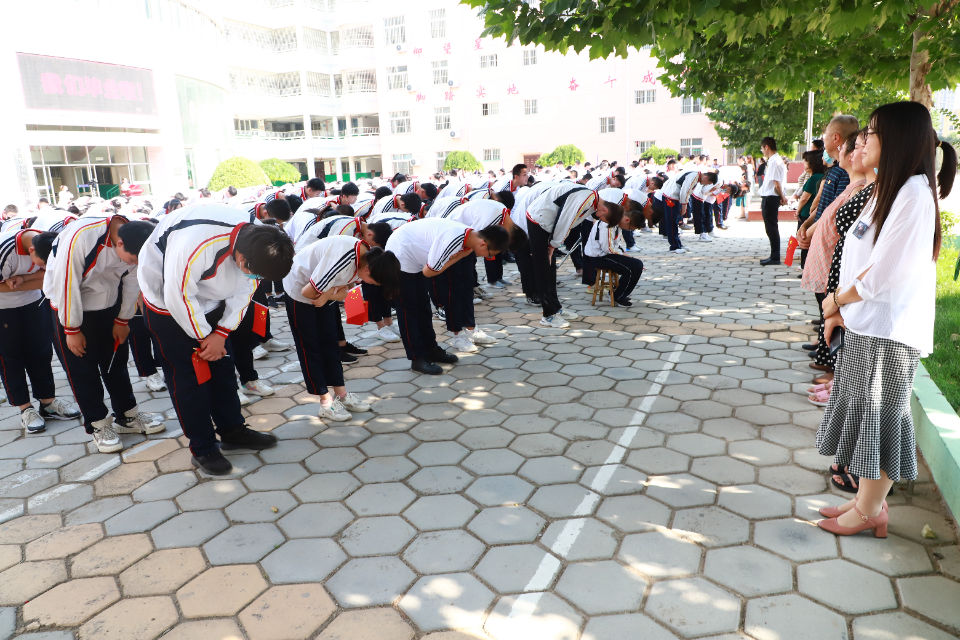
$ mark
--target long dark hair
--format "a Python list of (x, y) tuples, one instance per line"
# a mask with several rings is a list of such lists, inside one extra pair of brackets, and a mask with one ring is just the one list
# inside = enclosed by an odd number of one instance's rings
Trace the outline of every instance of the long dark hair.
[[(870, 127), (881, 142), (881, 151), (874, 197), (876, 201), (872, 219), (877, 224), (874, 244), (878, 239), (897, 195), (908, 179), (915, 175), (925, 175), (931, 188), (936, 214), (933, 241), (933, 260), (938, 258), (942, 240), (941, 221), (936, 187), (939, 183), (939, 198), (946, 198), (951, 191), (957, 171), (957, 153), (947, 141), (938, 141), (928, 108), (919, 102), (903, 101), (884, 105), (874, 110), (870, 117)], [(938, 145), (942, 148), (943, 160), (940, 172), (936, 174), (936, 149)]]

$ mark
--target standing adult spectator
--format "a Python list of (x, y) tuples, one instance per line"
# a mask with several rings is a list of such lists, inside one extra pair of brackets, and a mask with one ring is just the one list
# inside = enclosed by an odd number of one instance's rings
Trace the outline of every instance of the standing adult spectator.
[(849, 174), (836, 161), (839, 151), (849, 136), (859, 131), (859, 121), (852, 115), (838, 115), (833, 117), (825, 129), (823, 141), (824, 145), (822, 153), (824, 163), (829, 166), (821, 185), (821, 190), (814, 199), (810, 210), (816, 213), (807, 219), (798, 231), (798, 240), (808, 240), (813, 226), (838, 194), (844, 191), (850, 182)]
[(784, 191), (787, 175), (786, 166), (782, 158), (777, 152), (777, 143), (773, 137), (764, 137), (761, 142), (761, 150), (766, 160), (766, 166), (762, 185), (760, 189), (761, 201), (761, 210), (767, 236), (770, 243), (770, 255), (767, 259), (761, 260), (760, 264), (764, 266), (780, 264), (780, 237), (778, 223), (779, 207), (787, 203)]
[[(898, 102), (881, 106), (871, 114), (863, 152), (863, 163), (868, 173), (877, 172), (876, 192), (848, 233), (841, 264), (840, 287), (824, 301), (825, 330), (827, 337), (835, 327), (845, 327), (834, 389), (815, 440), (821, 455), (834, 455), (837, 465), (846, 465), (861, 478), (856, 498), (839, 507), (820, 511), (826, 518), (818, 526), (837, 535), (849, 535), (872, 529), (876, 537), (887, 536), (888, 511), (884, 507), (884, 499), (896, 480), (917, 478), (916, 445), (910, 402), (918, 360), (933, 350), (936, 283), (936, 260), (940, 252), (942, 230), (937, 197), (938, 178), (940, 199), (949, 196), (957, 171), (957, 154), (948, 142), (938, 142), (928, 108), (917, 102)], [(936, 175), (936, 146), (942, 147), (942, 168)]]
[(61, 185), (58, 194), (57, 202), (57, 206), (61, 208), (66, 208), (69, 204), (74, 198), (74, 196), (69, 190), (68, 185)]
[[(821, 151), (811, 150), (802, 154), (807, 177), (801, 187), (801, 192), (797, 204), (798, 230), (810, 216), (810, 209), (814, 195), (818, 192), (826, 170), (824, 165)], [(807, 249), (803, 247), (801, 255), (801, 268), (805, 265), (807, 254)]]

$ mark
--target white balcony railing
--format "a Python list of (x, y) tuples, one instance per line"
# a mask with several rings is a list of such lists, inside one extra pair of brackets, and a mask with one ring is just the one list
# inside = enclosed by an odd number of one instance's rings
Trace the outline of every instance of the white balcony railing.
[(299, 140), (305, 138), (305, 132), (301, 130), (291, 131), (269, 131), (257, 129), (249, 130), (234, 130), (235, 137), (245, 139), (285, 140)]
[(377, 136), (380, 134), (379, 127), (358, 127), (350, 129), (350, 136), (354, 137)]

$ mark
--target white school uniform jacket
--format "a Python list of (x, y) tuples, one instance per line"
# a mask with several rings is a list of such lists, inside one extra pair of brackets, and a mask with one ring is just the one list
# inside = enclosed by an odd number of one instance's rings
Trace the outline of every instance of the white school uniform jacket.
[(509, 191), (514, 193), (520, 188), (514, 189), (512, 181), (513, 179), (512, 175), (510, 176), (506, 176), (497, 180), (488, 188), (495, 193), (498, 193), (504, 191)]
[(515, 203), (510, 213), (510, 217), (514, 224), (527, 233), (527, 223), (526, 210), (530, 202), (531, 202), (542, 193), (559, 183), (546, 181), (536, 183), (531, 187), (521, 187), (515, 195)]
[(526, 211), (526, 215), (529, 221), (537, 224), (551, 235), (549, 244), (556, 248), (560, 247), (571, 230), (585, 218), (596, 211), (598, 196), (597, 192), (571, 181), (564, 181), (548, 189), (529, 204)]
[(248, 213), (255, 215), (258, 219), (265, 215), (263, 208), (266, 204), (278, 198), (284, 198), (284, 191), (280, 189), (271, 189), (265, 193), (255, 202), (247, 202), (242, 205), (247, 208)]
[[(29, 275), (37, 273), (39, 269), (33, 262), (29, 254), (29, 243), (24, 241), (22, 236), (29, 229), (14, 229), (0, 232), (0, 281), (5, 281), (15, 276)], [(35, 289), (24, 291), (0, 292), (0, 309), (12, 309), (38, 303), (42, 296), (41, 291)]]
[(373, 214), (366, 220), (367, 224), (372, 224), (382, 222), (389, 224), (394, 231), (401, 226), (416, 219), (405, 212), (398, 212), (382, 212), (377, 214)]
[(79, 218), (77, 216), (67, 211), (60, 210), (56, 210), (49, 213), (45, 212), (38, 215), (36, 219), (31, 223), (30, 228), (37, 230), (59, 233), (67, 224)]
[(67, 334), (80, 332), (84, 312), (108, 309), (114, 306), (120, 296), (120, 308), (117, 318), (122, 321), (128, 320), (134, 315), (140, 291), (138, 283), (137, 265), (128, 265), (119, 258), (109, 236), (109, 226), (115, 215), (97, 215), (82, 217), (67, 225), (56, 239), (46, 265), (43, 289)]
[(440, 271), (453, 255), (465, 248), (466, 238), (471, 230), (464, 224), (451, 220), (426, 218), (403, 225), (392, 234), (386, 244), (385, 250), (393, 252), (397, 257), (403, 272), (412, 274), (421, 273), (426, 265), (436, 271)]
[[(145, 303), (154, 311), (171, 316), (189, 337), (201, 340), (214, 331), (225, 337), (239, 325), (257, 287), (257, 281), (246, 276), (237, 265), (233, 257), (238, 231), (246, 224), (259, 223), (253, 214), (225, 205), (187, 206), (163, 217), (143, 246), (139, 255), (138, 276)], [(221, 304), (225, 304), (224, 312), (216, 329), (207, 323), (205, 316)]]
[(419, 181), (407, 181), (398, 184), (394, 189), (394, 195), (403, 195), (409, 193), (415, 193), (420, 184)]
[(510, 210), (504, 207), (501, 202), (485, 199), (472, 201), (453, 209), (447, 218), (458, 221), (475, 230), (483, 229), (491, 225), (502, 225), (505, 217), (509, 216)]
[(361, 220), (357, 217), (335, 215), (316, 221), (312, 224), (308, 224), (302, 231), (299, 236), (294, 242), (295, 251), (299, 251), (320, 239), (338, 235), (351, 236), (359, 238), (362, 234)]
[(464, 181), (461, 181), (455, 178), (451, 178), (448, 183), (438, 194), (438, 198), (449, 197), (455, 197), (460, 198), (465, 196), (471, 189), (470, 184)]
[(447, 218), (456, 209), (470, 200), (465, 197), (446, 196), (448, 197), (440, 197), (436, 198), (426, 213), (425, 218)]
[(608, 179), (611, 174), (611, 171), (605, 171), (598, 174), (594, 174), (592, 178), (585, 183), (585, 185), (588, 189), (597, 190), (608, 186)]
[(385, 196), (377, 200), (372, 206), (370, 210), (370, 215), (385, 212), (391, 212), (399, 211), (400, 202), (399, 193), (392, 196)]
[(354, 284), (360, 281), (358, 276), (360, 248), (363, 244), (361, 240), (350, 236), (331, 236), (316, 241), (295, 255), (292, 268), (288, 275), (283, 279), (284, 291), (293, 299), (306, 304), (312, 304), (311, 300), (303, 296), (301, 291), (309, 282), (320, 295), (331, 288)]
[(698, 183), (698, 179), (700, 172), (696, 166), (675, 175), (668, 180), (661, 189), (663, 197), (678, 201), (682, 205), (686, 204), (690, 199), (690, 195), (693, 189)]
[(621, 235), (621, 230), (619, 226), (609, 227), (604, 221), (597, 220), (592, 225), (588, 236), (583, 248), (584, 254), (590, 257), (598, 258), (610, 254), (620, 254), (619, 243)]
[(371, 213), (375, 201), (373, 193), (361, 192), (352, 206), (354, 210), (354, 215), (362, 219), (366, 219)]

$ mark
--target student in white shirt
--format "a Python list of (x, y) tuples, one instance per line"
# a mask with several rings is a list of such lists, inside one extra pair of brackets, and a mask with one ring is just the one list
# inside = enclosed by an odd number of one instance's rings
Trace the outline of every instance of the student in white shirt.
[[(911, 409), (911, 392), (919, 359), (932, 351), (936, 295), (936, 262), (941, 248), (942, 234), (938, 200), (947, 198), (957, 175), (957, 155), (950, 143), (938, 141), (928, 108), (919, 102), (898, 102), (881, 106), (871, 114), (862, 156), (863, 166), (877, 173), (875, 192), (847, 233), (843, 249), (838, 289), (823, 302), (825, 336), (831, 336), (835, 327), (846, 327), (835, 373), (834, 385), (816, 440), (820, 454), (833, 455), (836, 465), (859, 477), (857, 497), (838, 508), (821, 510), (820, 527), (838, 535), (849, 535), (871, 529), (876, 537), (887, 537), (888, 512), (884, 500), (895, 481), (917, 478), (916, 444)], [(942, 149), (942, 168), (936, 174), (936, 147)]]
[[(164, 425), (139, 412), (127, 370), (129, 321), (134, 314), (139, 293), (137, 278), (137, 254), (155, 225), (144, 221), (129, 222), (118, 214), (83, 216), (71, 223), (58, 235), (46, 264), (42, 289), (52, 308), (54, 343), (83, 416), (84, 426), (101, 453), (117, 452), (123, 448), (118, 433), (152, 434), (164, 430)], [(104, 385), (110, 396), (112, 417), (104, 403)]]
[(596, 280), (596, 270), (603, 269), (613, 271), (619, 275), (618, 285), (613, 295), (616, 306), (627, 307), (633, 306), (630, 297), (643, 272), (643, 264), (640, 259), (624, 255), (619, 244), (624, 230), (637, 230), (645, 221), (644, 205), (631, 200), (629, 213), (623, 216), (616, 226), (611, 227), (598, 220), (591, 227), (584, 241), (584, 258), (583, 281), (593, 287)]
[(712, 184), (716, 182), (716, 174), (702, 174), (695, 164), (691, 163), (688, 168), (669, 178), (663, 185), (661, 198), (664, 204), (663, 224), (669, 244), (669, 252), (681, 254), (687, 251), (682, 245), (679, 236), (679, 226), (681, 218), (686, 215), (691, 192), (697, 184)]
[(370, 215), (385, 212), (390, 212), (403, 211), (422, 218), (426, 211), (422, 199), (417, 193), (406, 193), (404, 194), (397, 194), (380, 198), (374, 204), (371, 209)]
[(218, 204), (184, 208), (164, 218), (141, 249), (138, 277), (142, 291), (146, 326), (159, 345), (169, 393), (192, 452), (194, 465), (213, 475), (227, 474), (233, 468), (220, 449), (264, 449), (275, 445), (277, 437), (248, 428), (241, 413), (232, 358), (228, 356), (227, 338), (240, 324), (260, 279), (282, 280), (290, 270), (294, 253), (291, 240), (276, 227), (257, 223), (247, 212)]
[(787, 203), (785, 192), (785, 187), (787, 176), (786, 166), (782, 158), (777, 152), (777, 143), (773, 137), (765, 137), (761, 142), (761, 149), (767, 161), (763, 183), (760, 189), (761, 201), (761, 209), (766, 232), (770, 245), (770, 256), (760, 261), (761, 266), (780, 265), (780, 257), (781, 243), (779, 229), (779, 208)]
[(526, 209), (530, 202), (542, 193), (556, 184), (548, 181), (542, 181), (530, 186), (519, 189), (515, 195), (515, 203), (510, 212), (511, 220), (515, 228), (519, 229), (524, 233), (522, 241), (511, 247), (520, 277), (522, 290), (526, 298), (527, 303), (538, 307), (542, 305), (538, 286), (535, 279), (529, 241), (527, 237), (527, 226)]
[(706, 183), (700, 183), (691, 193), (692, 214), (694, 226), (694, 235), (698, 237), (700, 241), (708, 242), (712, 240), (714, 224), (713, 219), (714, 210), (713, 206), (716, 201), (716, 196), (719, 192), (718, 175), (712, 172), (705, 172), (701, 175), (707, 179)]

